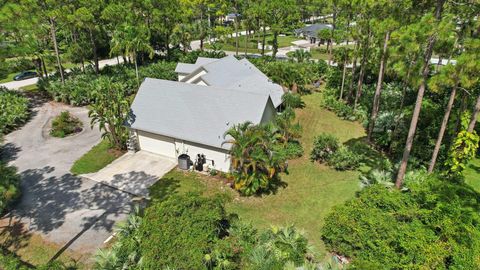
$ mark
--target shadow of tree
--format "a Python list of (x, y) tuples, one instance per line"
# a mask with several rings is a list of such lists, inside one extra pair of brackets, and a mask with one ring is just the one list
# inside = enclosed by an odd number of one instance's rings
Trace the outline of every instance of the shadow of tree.
[(21, 221), (17, 219), (12, 215), (8, 214), (1, 219), (0, 224), (1, 222), (0, 229), (0, 236), (1, 246), (3, 250), (9, 250), (15, 253), (16, 252), (27, 245), (28, 241), (31, 237), (31, 233), (26, 230), (25, 225)]
[(127, 173), (119, 174), (114, 175), (110, 181), (103, 181), (102, 183), (112, 187), (129, 193), (136, 196), (140, 196), (147, 197), (148, 195), (148, 190), (153, 184), (159, 180), (158, 176), (147, 174), (142, 171), (138, 172), (136, 171), (132, 171)]
[(380, 152), (375, 149), (366, 141), (366, 137), (357, 138), (351, 139), (344, 143), (353, 152), (358, 155), (362, 156), (361, 163), (370, 168), (376, 168), (384, 166), (385, 160), (386, 162), (386, 157)]
[(180, 181), (177, 179), (171, 178), (163, 178), (161, 179), (149, 188), (150, 196), (153, 200), (165, 200), (169, 198), (171, 196), (178, 193), (178, 189), (180, 188)]
[(7, 143), (0, 147), (0, 161), (9, 162), (17, 159), (18, 158), (18, 154), (21, 150), (21, 148), (12, 143)]
[(474, 165), (475, 164), (471, 164), (467, 166), (476, 172), (476, 173), (480, 173), (480, 166)]

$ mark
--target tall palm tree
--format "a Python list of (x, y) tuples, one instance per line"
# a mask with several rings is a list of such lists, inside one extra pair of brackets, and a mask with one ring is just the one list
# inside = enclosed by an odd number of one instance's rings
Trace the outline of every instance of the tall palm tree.
[(333, 58), (336, 63), (339, 64), (341, 63), (343, 65), (342, 80), (340, 93), (339, 100), (342, 100), (344, 91), (345, 83), (346, 76), (347, 66), (350, 62), (351, 54), (351, 50), (345, 47), (339, 47), (339, 48), (335, 50)]
[(148, 54), (151, 59), (154, 55), (154, 51), (149, 42), (150, 38), (150, 33), (146, 27), (126, 24), (122, 24), (114, 33), (111, 41), (112, 45), (111, 50), (111, 55), (118, 54), (126, 55), (133, 59), (135, 67), (137, 82), (138, 87), (140, 85), (139, 78), (137, 58), (138, 54), (143, 52)]

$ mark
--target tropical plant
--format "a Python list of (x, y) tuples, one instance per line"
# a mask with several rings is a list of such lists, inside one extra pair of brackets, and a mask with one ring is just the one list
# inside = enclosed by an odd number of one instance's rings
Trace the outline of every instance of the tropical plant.
[(124, 84), (116, 82), (108, 78), (100, 78), (93, 84), (94, 89), (91, 94), (94, 101), (90, 106), (89, 115), (91, 122), (92, 129), (97, 123), (100, 130), (103, 131), (102, 137), (107, 138), (117, 149), (125, 149), (128, 136), (128, 130), (125, 125), (130, 117), (130, 102), (126, 94)]
[(230, 152), (234, 177), (234, 188), (244, 195), (252, 195), (257, 192), (267, 190), (278, 178), (278, 174), (286, 169), (286, 156), (281, 147), (276, 147), (280, 142), (282, 137), (275, 126), (271, 125), (260, 125), (256, 126), (249, 122), (245, 122), (234, 126), (225, 133), (225, 140), (224, 144), (230, 144), (231, 148)]
[(362, 159), (361, 155), (352, 151), (346, 146), (341, 145), (335, 152), (328, 156), (327, 163), (328, 165), (333, 167), (337, 170), (350, 170), (357, 169), (360, 165)]
[(288, 55), (293, 60), (299, 63), (301, 63), (309, 61), (311, 59), (312, 55), (310, 52), (303, 49), (298, 49)]
[(83, 123), (75, 116), (71, 115), (69, 111), (63, 111), (58, 116), (53, 119), (52, 123), (52, 127), (50, 131), (50, 136), (62, 138), (72, 134), (80, 132), (82, 129)]
[(2, 213), (14, 202), (19, 198), (21, 194), (20, 187), (20, 177), (17, 173), (17, 169), (14, 167), (8, 165), (2, 161), (0, 161), (0, 213)]
[(22, 124), (25, 123), (29, 116), (29, 112), (28, 107), (29, 103), (28, 99), (17, 93), (12, 91), (7, 90), (4, 86), (0, 86), (0, 134), (5, 133), (13, 129), (18, 127)]
[(377, 184), (364, 188), (355, 198), (336, 208), (327, 216), (322, 232), (322, 238), (328, 250), (346, 257), (352, 261), (352, 266), (356, 269), (405, 269), (409, 268), (444, 269), (476, 269), (480, 267), (479, 263), (476, 259), (480, 253), (479, 242), (480, 230), (477, 223), (480, 218), (479, 212), (470, 209), (478, 207), (478, 193), (466, 185), (429, 176), (417, 180), (412, 178), (404, 182), (407, 189), (399, 190), (390, 188)]
[(337, 150), (340, 147), (338, 139), (334, 136), (326, 133), (322, 133), (314, 138), (313, 148), (310, 157), (312, 161), (326, 162)]

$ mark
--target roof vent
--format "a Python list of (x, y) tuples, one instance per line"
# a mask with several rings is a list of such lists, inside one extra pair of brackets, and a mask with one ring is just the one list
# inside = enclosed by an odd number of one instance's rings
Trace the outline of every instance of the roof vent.
[(226, 122), (227, 127), (230, 123), (231, 122)]

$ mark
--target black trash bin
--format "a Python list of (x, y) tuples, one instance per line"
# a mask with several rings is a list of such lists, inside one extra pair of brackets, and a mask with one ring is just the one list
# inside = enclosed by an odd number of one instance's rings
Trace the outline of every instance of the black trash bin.
[(191, 162), (190, 161), (190, 157), (186, 154), (181, 154), (178, 158), (178, 167), (183, 170), (188, 170), (190, 166)]

